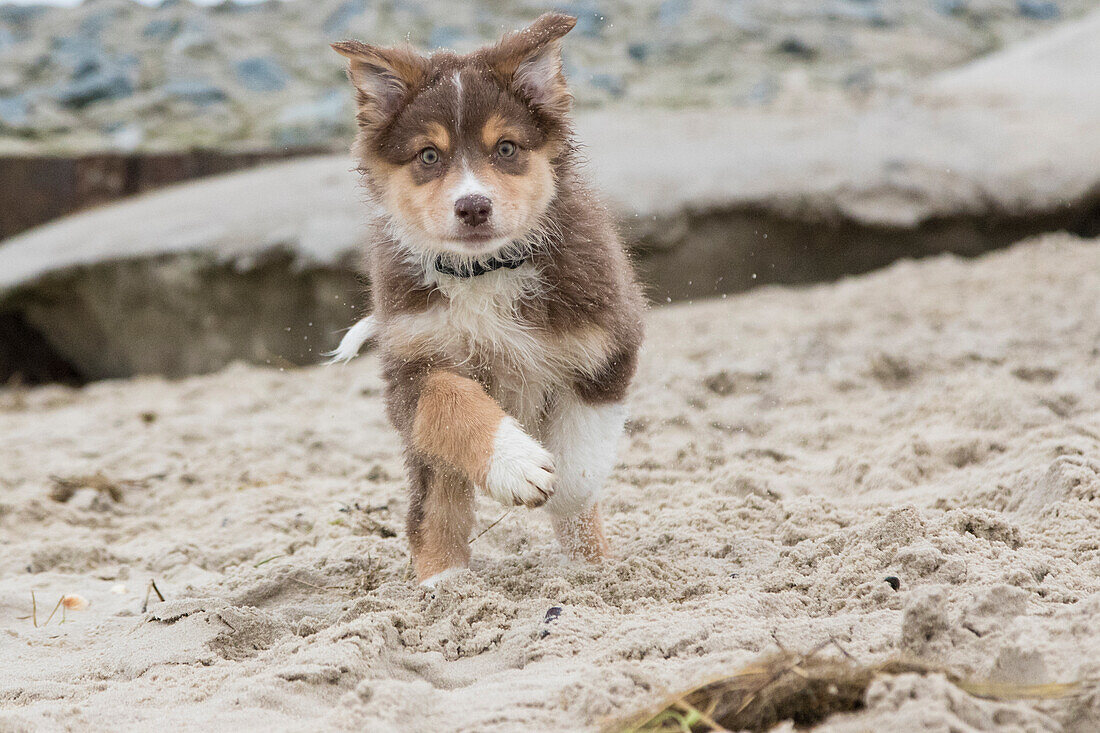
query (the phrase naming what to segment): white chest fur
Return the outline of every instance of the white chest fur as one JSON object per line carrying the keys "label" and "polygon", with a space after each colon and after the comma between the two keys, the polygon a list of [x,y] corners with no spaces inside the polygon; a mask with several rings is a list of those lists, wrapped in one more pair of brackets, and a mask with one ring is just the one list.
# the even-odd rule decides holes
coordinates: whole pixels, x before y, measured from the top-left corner
{"label": "white chest fur", "polygon": [[530,430],[536,430],[548,398],[554,390],[566,388],[579,374],[591,373],[601,366],[607,354],[607,335],[592,326],[549,332],[522,319],[520,305],[523,300],[542,298],[542,282],[530,264],[514,270],[500,269],[471,279],[439,274],[436,286],[444,297],[422,312],[397,315],[385,325],[381,337],[391,352],[412,359],[438,354],[444,356],[462,371],[489,375],[493,395],[505,410]]}

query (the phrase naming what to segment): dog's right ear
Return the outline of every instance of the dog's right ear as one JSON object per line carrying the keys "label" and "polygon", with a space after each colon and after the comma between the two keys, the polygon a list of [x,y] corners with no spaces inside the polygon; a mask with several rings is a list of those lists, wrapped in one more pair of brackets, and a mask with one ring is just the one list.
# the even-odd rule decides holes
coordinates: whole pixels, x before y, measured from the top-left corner
{"label": "dog's right ear", "polygon": [[409,97],[417,91],[426,79],[429,68],[429,60],[409,48],[380,48],[354,41],[345,41],[331,44],[334,50],[349,60],[348,75],[357,92],[358,113],[357,118],[361,127],[371,128],[379,126],[391,117]]}

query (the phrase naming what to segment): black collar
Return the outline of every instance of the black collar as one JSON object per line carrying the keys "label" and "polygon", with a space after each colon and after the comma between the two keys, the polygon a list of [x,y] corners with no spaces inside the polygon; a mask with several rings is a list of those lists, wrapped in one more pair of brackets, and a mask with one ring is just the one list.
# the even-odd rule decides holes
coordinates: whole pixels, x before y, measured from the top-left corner
{"label": "black collar", "polygon": [[441,254],[435,259],[434,268],[441,273],[462,278],[476,277],[502,268],[515,269],[527,262],[527,257],[516,259],[508,259],[504,260],[493,257],[485,262],[475,261],[468,265],[455,266],[448,263]]}

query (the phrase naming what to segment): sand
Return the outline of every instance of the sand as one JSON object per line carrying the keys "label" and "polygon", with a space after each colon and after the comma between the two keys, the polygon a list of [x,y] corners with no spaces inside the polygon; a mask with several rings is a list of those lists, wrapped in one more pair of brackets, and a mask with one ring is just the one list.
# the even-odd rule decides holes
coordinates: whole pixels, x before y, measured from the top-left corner
{"label": "sand", "polygon": [[[181,382],[147,378],[0,393],[0,730],[272,730],[587,730],[652,702],[667,690],[710,678],[770,651],[807,649],[831,638],[857,659],[874,663],[904,652],[982,678],[1024,683],[1087,680],[1081,695],[1053,702],[996,702],[973,699],[939,677],[905,676],[873,683],[864,711],[828,719],[815,730],[1086,731],[1100,727],[1100,474],[1100,246],[1058,234],[969,262],[944,256],[805,290],[769,288],[726,299],[654,309],[621,460],[605,493],[608,530],[617,558],[602,567],[572,566],[559,555],[544,515],[516,509],[475,542],[473,567],[432,592],[411,582],[402,525],[405,502],[398,444],[382,413],[377,357],[368,355],[347,366],[287,371],[241,366]],[[83,595],[91,607],[40,625],[63,592]],[[55,479],[99,474],[119,490],[59,489]],[[478,532],[504,513],[487,499],[480,504]],[[168,599],[141,610],[150,578]],[[29,618],[34,590],[39,628]]]}

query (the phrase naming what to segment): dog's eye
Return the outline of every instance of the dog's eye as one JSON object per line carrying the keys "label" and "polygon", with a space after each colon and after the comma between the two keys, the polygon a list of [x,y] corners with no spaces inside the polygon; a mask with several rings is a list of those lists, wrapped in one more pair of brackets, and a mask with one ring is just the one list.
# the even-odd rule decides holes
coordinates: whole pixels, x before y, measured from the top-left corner
{"label": "dog's eye", "polygon": [[418,157],[421,162],[426,165],[432,165],[438,162],[440,157],[439,153],[434,147],[428,147],[420,151]]}
{"label": "dog's eye", "polygon": [[505,140],[498,143],[497,148],[497,154],[503,158],[509,158],[515,155],[517,150],[516,144],[511,141]]}

